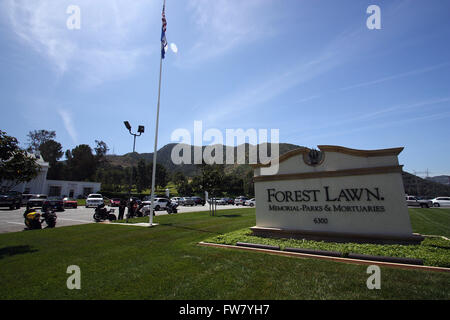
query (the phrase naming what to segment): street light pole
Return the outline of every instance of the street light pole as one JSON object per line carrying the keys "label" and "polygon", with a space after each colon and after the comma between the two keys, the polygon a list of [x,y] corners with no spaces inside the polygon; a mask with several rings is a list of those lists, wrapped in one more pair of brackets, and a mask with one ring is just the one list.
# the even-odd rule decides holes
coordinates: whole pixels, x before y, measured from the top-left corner
{"label": "street light pole", "polygon": [[[128,200],[128,202],[131,197],[131,192],[133,177],[133,167],[132,167],[130,175],[129,189]],[[134,136],[133,149],[133,155],[135,152],[135,148],[136,136],[138,135],[130,133]]]}
{"label": "street light pole", "polygon": [[[140,134],[134,133],[133,134],[131,130],[132,128],[128,121],[124,121],[124,124],[125,126],[128,130],[131,135],[133,135],[134,139],[133,144],[133,152],[134,154],[135,150],[136,137],[141,136],[142,132],[143,134],[145,130],[144,126],[140,125],[138,127],[138,133]],[[133,177],[133,166],[131,169],[130,177],[129,190],[128,197],[128,201],[130,201],[131,197],[131,192]]]}

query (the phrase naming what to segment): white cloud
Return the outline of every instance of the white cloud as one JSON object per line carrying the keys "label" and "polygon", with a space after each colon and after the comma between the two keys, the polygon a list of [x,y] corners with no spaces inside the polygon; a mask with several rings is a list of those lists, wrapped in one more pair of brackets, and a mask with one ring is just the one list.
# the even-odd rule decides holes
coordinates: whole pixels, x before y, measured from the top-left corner
{"label": "white cloud", "polygon": [[[312,140],[316,140],[320,138],[331,137],[338,135],[361,131],[374,128],[392,126],[404,123],[434,118],[438,118],[439,114],[446,117],[450,114],[449,112],[442,113],[440,110],[432,110],[439,108],[442,104],[447,105],[450,101],[450,97],[431,99],[417,102],[397,105],[387,107],[375,106],[376,111],[372,112],[362,113],[356,116],[349,114],[345,114],[339,119],[337,119],[333,122],[327,122],[323,125],[304,126],[299,130],[293,130],[287,134],[292,134],[301,135],[302,133],[321,132],[320,134],[304,135],[301,139]],[[426,115],[420,115],[417,117],[411,117],[411,115],[418,115],[420,111],[425,111]],[[347,129],[344,130],[340,129],[343,127]]]}
{"label": "white cloud", "polygon": [[359,83],[344,87],[332,90],[319,95],[315,95],[303,98],[297,101],[297,103],[301,103],[320,98],[328,94],[360,88],[380,84],[386,82],[408,77],[416,76],[421,74],[448,67],[450,66],[450,63],[442,63],[436,65],[430,66],[423,68],[416,69],[411,71],[395,74],[374,80]]}
{"label": "white cloud", "polygon": [[[87,86],[99,84],[105,81],[112,80],[128,75],[135,70],[141,58],[150,53],[153,48],[134,43],[137,34],[146,30],[152,21],[148,14],[156,4],[152,1],[136,0],[132,2],[124,0],[95,0],[60,1],[42,0],[36,1],[14,0],[6,0],[2,5],[9,19],[11,28],[21,41],[46,58],[59,76],[75,73],[79,77],[80,83]],[[70,15],[66,13],[66,8],[73,3],[81,8],[81,30],[69,30],[65,24]],[[154,14],[155,19],[159,15]]]}
{"label": "white cloud", "polygon": [[57,109],[58,113],[63,121],[66,130],[72,139],[72,140],[74,144],[78,144],[78,135],[75,129],[73,122],[72,115],[67,110],[61,109]]}
{"label": "white cloud", "polygon": [[401,78],[413,76],[418,75],[447,67],[450,65],[450,63],[443,63],[441,64],[435,65],[424,68],[417,69],[407,72],[396,74],[378,79],[361,83],[356,84],[338,89],[335,91],[344,91],[359,88],[373,85],[383,83],[389,81],[395,80]]}
{"label": "white cloud", "polygon": [[187,53],[182,66],[191,66],[204,61],[224,54],[244,43],[249,43],[256,40],[274,33],[270,21],[275,18],[273,14],[265,14],[270,12],[270,5],[274,0],[247,0],[243,1],[229,0],[189,0],[187,4],[188,10],[192,12],[192,20],[196,28],[196,41]]}
{"label": "white cloud", "polygon": [[321,134],[305,136],[301,136],[301,139],[305,141],[314,141],[326,138],[349,134],[376,129],[390,127],[395,127],[397,128],[401,125],[409,123],[418,122],[430,122],[434,120],[441,120],[450,117],[450,111],[444,112],[439,111],[434,113],[412,117],[411,118],[411,114],[405,116],[404,118],[400,117],[396,119],[391,117],[389,120],[374,122],[371,124],[367,124],[353,127],[351,126],[346,126],[344,130],[340,129],[335,130]]}

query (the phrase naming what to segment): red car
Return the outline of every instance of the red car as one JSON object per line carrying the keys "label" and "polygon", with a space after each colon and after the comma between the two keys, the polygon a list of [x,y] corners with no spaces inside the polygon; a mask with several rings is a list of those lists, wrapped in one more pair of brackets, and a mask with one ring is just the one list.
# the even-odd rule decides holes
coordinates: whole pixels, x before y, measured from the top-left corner
{"label": "red car", "polygon": [[77,200],[69,198],[67,198],[67,197],[63,199],[64,208],[77,208],[78,202],[77,204]]}

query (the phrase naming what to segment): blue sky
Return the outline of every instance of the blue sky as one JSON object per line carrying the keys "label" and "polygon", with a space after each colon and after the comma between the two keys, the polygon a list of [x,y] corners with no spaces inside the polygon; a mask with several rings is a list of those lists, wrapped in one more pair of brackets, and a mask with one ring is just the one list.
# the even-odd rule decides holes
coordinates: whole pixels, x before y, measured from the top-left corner
{"label": "blue sky", "polygon": [[[448,141],[450,130],[450,2],[444,1],[282,0],[166,0],[167,42],[176,44],[178,53],[169,50],[163,63],[159,147],[169,143],[171,134],[177,128],[193,129],[194,120],[202,120],[204,129],[217,128],[225,134],[225,129],[280,129],[280,141],[310,147],[325,144],[361,149],[373,149],[405,146],[399,160],[408,172],[430,170],[431,175],[450,174]],[[15,1],[3,0],[0,4],[0,67],[1,109],[0,128],[18,139],[25,146],[28,131],[41,129],[54,130],[65,150],[83,143],[93,146],[95,140],[104,140],[115,154],[131,152],[132,140],[122,123],[126,119],[135,127],[145,125],[146,133],[137,139],[136,151],[153,152],[159,68],[159,56],[162,1],[145,0],[58,0]],[[374,4],[381,8],[381,30],[370,30],[366,27],[367,7]],[[81,10],[81,30],[69,30],[66,26],[68,5],[78,5]]]}

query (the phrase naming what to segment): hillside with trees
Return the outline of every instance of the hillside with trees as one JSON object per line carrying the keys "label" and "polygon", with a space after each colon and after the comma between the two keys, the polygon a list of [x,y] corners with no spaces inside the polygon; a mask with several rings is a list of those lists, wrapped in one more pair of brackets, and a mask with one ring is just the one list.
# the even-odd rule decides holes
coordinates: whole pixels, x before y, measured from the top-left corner
{"label": "hillside with trees", "polygon": [[[108,155],[109,149],[105,142],[96,140],[94,148],[86,144],[81,144],[70,150],[63,151],[62,145],[56,141],[56,135],[55,131],[35,130],[28,133],[28,152],[39,152],[45,161],[49,162],[48,179],[59,180],[86,181],[102,182],[102,191],[113,193],[128,193],[131,180],[133,192],[139,194],[148,193],[151,184],[153,153],[128,153],[124,155]],[[234,163],[208,165],[203,162],[199,164],[194,164],[195,149],[203,154],[207,146],[199,147],[184,145],[185,149],[190,151],[190,164],[174,164],[171,157],[173,151],[177,144],[167,144],[158,150],[156,181],[157,188],[163,189],[170,183],[183,195],[203,195],[205,190],[209,191],[212,196],[235,196],[243,194],[250,196],[254,196],[253,179],[253,168],[249,165],[250,155],[250,145],[246,144],[234,147],[220,145],[212,146],[221,151],[224,156],[231,150],[234,154]],[[427,179],[423,179],[403,171],[403,180],[406,194],[416,195],[425,197],[444,196],[450,196],[450,186]],[[278,146],[280,155],[300,147],[298,145],[280,143]],[[238,163],[237,157],[239,149],[244,151],[244,164]],[[267,148],[267,153],[270,157],[272,144],[255,146],[257,151],[263,146]],[[257,152],[257,161],[261,160]],[[64,154],[66,160],[61,160]]]}

